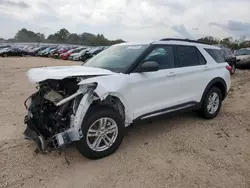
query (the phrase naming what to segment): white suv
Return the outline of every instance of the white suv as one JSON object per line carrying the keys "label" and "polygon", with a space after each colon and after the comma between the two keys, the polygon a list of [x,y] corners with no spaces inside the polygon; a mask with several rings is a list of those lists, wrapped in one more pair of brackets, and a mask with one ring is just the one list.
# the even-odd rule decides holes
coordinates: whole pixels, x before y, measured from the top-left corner
{"label": "white suv", "polygon": [[176,111],[187,109],[197,110],[202,117],[209,119],[216,117],[230,88],[230,67],[223,59],[220,48],[195,41],[178,39],[163,39],[158,41],[143,43],[124,43],[111,46],[91,59],[81,66],[66,66],[35,68],[28,71],[28,76],[31,81],[38,84],[38,90],[26,100],[25,104],[28,111],[25,121],[27,127],[24,133],[26,138],[35,141],[40,151],[49,151],[55,149],[62,149],[70,143],[75,142],[77,148],[82,155],[91,159],[103,158],[114,152],[122,142],[125,128],[136,120],[144,119]]}

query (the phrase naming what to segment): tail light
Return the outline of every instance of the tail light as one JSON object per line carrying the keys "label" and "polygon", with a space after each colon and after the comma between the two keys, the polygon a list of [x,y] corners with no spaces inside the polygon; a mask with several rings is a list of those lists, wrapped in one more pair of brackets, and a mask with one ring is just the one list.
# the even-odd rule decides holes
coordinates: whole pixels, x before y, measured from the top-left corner
{"label": "tail light", "polygon": [[232,71],[232,67],[229,65],[227,65],[226,68],[231,74]]}

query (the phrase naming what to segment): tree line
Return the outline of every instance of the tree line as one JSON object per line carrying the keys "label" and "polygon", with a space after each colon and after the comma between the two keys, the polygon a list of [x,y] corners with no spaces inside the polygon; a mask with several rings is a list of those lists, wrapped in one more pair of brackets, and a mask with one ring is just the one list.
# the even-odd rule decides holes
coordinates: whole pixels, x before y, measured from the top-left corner
{"label": "tree line", "polygon": [[[87,33],[85,32],[81,34],[74,33],[70,33],[67,29],[63,28],[53,34],[51,34],[46,38],[44,34],[42,33],[36,33],[27,29],[23,28],[17,32],[13,38],[6,40],[2,38],[0,38],[0,43],[1,41],[8,42],[36,42],[41,43],[45,42],[50,43],[73,44],[83,45],[94,46],[98,46],[98,45],[102,46],[111,45],[124,42],[122,39],[113,40],[109,40],[105,38],[103,34],[99,34],[95,35],[91,33]],[[221,44],[229,48],[234,50],[242,48],[250,47],[250,40],[247,40],[246,37],[242,37],[239,39],[234,39],[231,37],[220,39],[210,36],[209,36],[201,38],[197,41],[205,42],[209,44]]]}
{"label": "tree line", "polygon": [[233,50],[241,49],[242,48],[246,48],[250,47],[250,40],[247,40],[246,37],[242,37],[239,39],[234,39],[231,37],[229,37],[221,39],[217,39],[211,36],[207,36],[209,37],[206,37],[198,39],[198,41],[204,42],[210,44],[220,44],[229,48]]}
{"label": "tree line", "polygon": [[95,35],[91,33],[87,33],[85,32],[81,34],[74,33],[70,33],[67,29],[63,28],[53,34],[51,34],[46,38],[44,34],[40,33],[36,33],[27,29],[23,28],[17,32],[13,38],[6,40],[0,38],[0,41],[9,42],[24,42],[51,43],[72,44],[84,45],[93,46],[104,46],[111,45],[124,42],[124,41],[120,39],[116,40],[109,40],[105,38],[103,34],[99,34]]}

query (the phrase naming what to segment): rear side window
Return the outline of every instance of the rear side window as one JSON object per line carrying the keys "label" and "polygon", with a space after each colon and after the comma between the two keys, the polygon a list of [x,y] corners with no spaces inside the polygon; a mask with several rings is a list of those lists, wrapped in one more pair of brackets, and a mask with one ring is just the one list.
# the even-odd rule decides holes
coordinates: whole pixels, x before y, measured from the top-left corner
{"label": "rear side window", "polygon": [[177,55],[179,60],[178,65],[178,67],[183,67],[194,66],[206,64],[206,61],[202,55],[197,49],[196,47],[190,46],[177,46],[176,51],[177,49]]}
{"label": "rear side window", "polygon": [[205,49],[208,54],[218,63],[224,63],[225,62],[225,58],[224,58],[222,53],[221,50],[217,49]]}
{"label": "rear side window", "polygon": [[232,52],[228,49],[224,49],[223,52],[224,52],[224,56],[227,57],[233,56]]}

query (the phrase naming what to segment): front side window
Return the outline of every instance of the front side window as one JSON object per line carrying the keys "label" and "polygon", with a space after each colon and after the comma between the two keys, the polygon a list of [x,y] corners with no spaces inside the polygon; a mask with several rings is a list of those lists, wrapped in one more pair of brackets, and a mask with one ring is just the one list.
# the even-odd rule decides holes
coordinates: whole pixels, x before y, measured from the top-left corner
{"label": "front side window", "polygon": [[220,49],[205,49],[208,54],[218,63],[224,63],[225,62],[225,58],[224,58],[222,53]]}
{"label": "front side window", "polygon": [[162,46],[160,47],[156,47],[151,50],[148,55],[144,58],[142,62],[151,61],[157,62],[159,65],[159,69],[167,69],[174,68],[175,66],[175,60],[173,52],[173,47],[171,46]]}
{"label": "front side window", "polygon": [[114,45],[99,53],[95,56],[87,61],[83,66],[87,66],[101,68],[110,70],[116,72],[120,72],[124,73],[135,61],[149,46],[150,45],[131,45],[127,44],[129,45]]}
{"label": "front side window", "polygon": [[205,59],[204,58],[200,52],[198,52],[197,48],[192,46],[177,46],[177,54],[179,62],[178,63],[178,67],[185,67],[201,65],[206,63]]}

